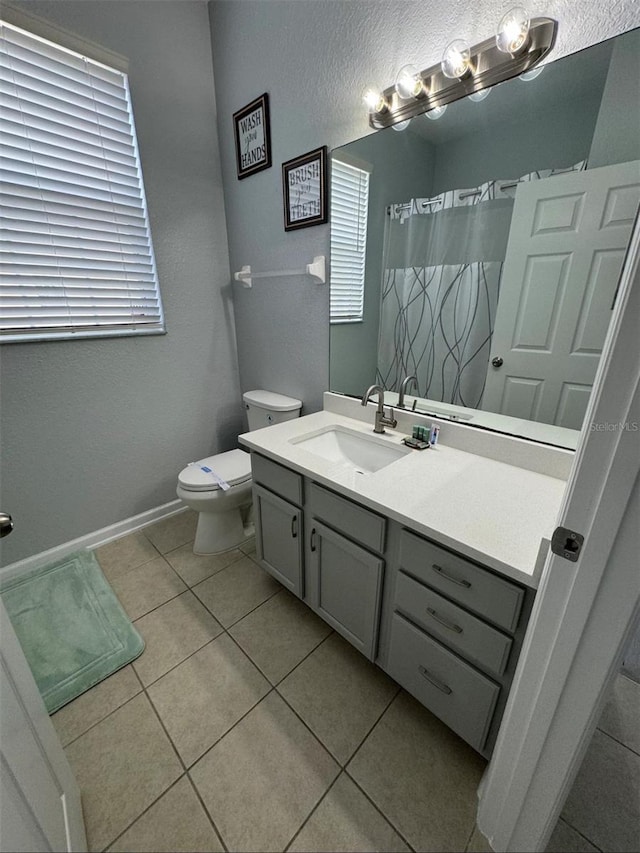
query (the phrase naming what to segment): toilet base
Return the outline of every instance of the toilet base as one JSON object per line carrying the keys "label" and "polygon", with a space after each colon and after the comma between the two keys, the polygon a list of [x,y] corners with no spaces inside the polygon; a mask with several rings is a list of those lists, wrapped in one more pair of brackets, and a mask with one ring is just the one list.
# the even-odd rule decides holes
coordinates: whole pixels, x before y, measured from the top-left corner
{"label": "toilet base", "polygon": [[246,507],[224,512],[225,513],[215,513],[199,512],[195,540],[193,546],[193,554],[206,556],[220,554],[238,547],[254,534],[254,527],[252,523],[244,524],[243,517],[246,513]]}

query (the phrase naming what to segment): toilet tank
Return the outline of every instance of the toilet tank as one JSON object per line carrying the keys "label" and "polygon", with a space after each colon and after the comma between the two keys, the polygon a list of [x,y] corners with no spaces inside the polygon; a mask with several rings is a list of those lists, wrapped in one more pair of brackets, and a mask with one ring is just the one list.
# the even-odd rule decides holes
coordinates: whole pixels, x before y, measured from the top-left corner
{"label": "toilet tank", "polygon": [[254,430],[293,419],[299,417],[303,401],[274,392],[263,390],[255,390],[243,393],[243,401],[247,414],[249,431]]}

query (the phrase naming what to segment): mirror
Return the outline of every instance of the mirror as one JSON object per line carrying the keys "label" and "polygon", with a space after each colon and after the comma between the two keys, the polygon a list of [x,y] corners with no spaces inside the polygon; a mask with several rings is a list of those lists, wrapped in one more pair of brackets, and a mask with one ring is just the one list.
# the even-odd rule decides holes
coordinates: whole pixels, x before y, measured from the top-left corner
{"label": "mirror", "polygon": [[362,247],[364,266],[364,306],[362,316],[331,322],[330,389],[358,398],[375,381],[386,387],[385,401],[397,406],[402,380],[415,374],[418,387],[408,386],[404,407],[572,449],[576,446],[616,293],[618,279],[640,198],[640,30],[634,30],[547,65],[533,79],[516,78],[496,86],[480,101],[466,98],[448,106],[440,117],[416,116],[402,133],[390,127],[332,151],[332,302],[338,285],[350,282],[348,258],[341,277],[338,272],[345,236],[337,233],[339,194],[351,204],[338,182],[346,166],[368,176],[368,205],[362,212],[367,244]]}

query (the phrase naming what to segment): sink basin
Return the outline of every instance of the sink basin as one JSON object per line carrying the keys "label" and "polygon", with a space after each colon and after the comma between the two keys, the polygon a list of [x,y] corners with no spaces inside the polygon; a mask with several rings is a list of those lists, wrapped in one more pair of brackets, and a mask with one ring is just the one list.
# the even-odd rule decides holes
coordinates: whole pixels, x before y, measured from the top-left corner
{"label": "sink basin", "polygon": [[291,440],[291,444],[295,444],[303,449],[331,462],[341,463],[350,467],[363,474],[376,472],[411,452],[408,448],[392,444],[383,438],[373,435],[369,435],[337,425]]}

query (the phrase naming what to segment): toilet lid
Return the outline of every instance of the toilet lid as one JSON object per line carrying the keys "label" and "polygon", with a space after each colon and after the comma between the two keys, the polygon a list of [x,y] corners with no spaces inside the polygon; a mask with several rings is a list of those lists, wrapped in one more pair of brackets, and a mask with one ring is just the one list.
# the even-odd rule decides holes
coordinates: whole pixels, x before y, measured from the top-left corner
{"label": "toilet lid", "polygon": [[251,465],[250,454],[237,449],[202,459],[185,467],[180,473],[178,479],[181,487],[190,491],[212,491],[220,488],[215,475],[225,481],[231,486],[236,485],[251,479]]}

